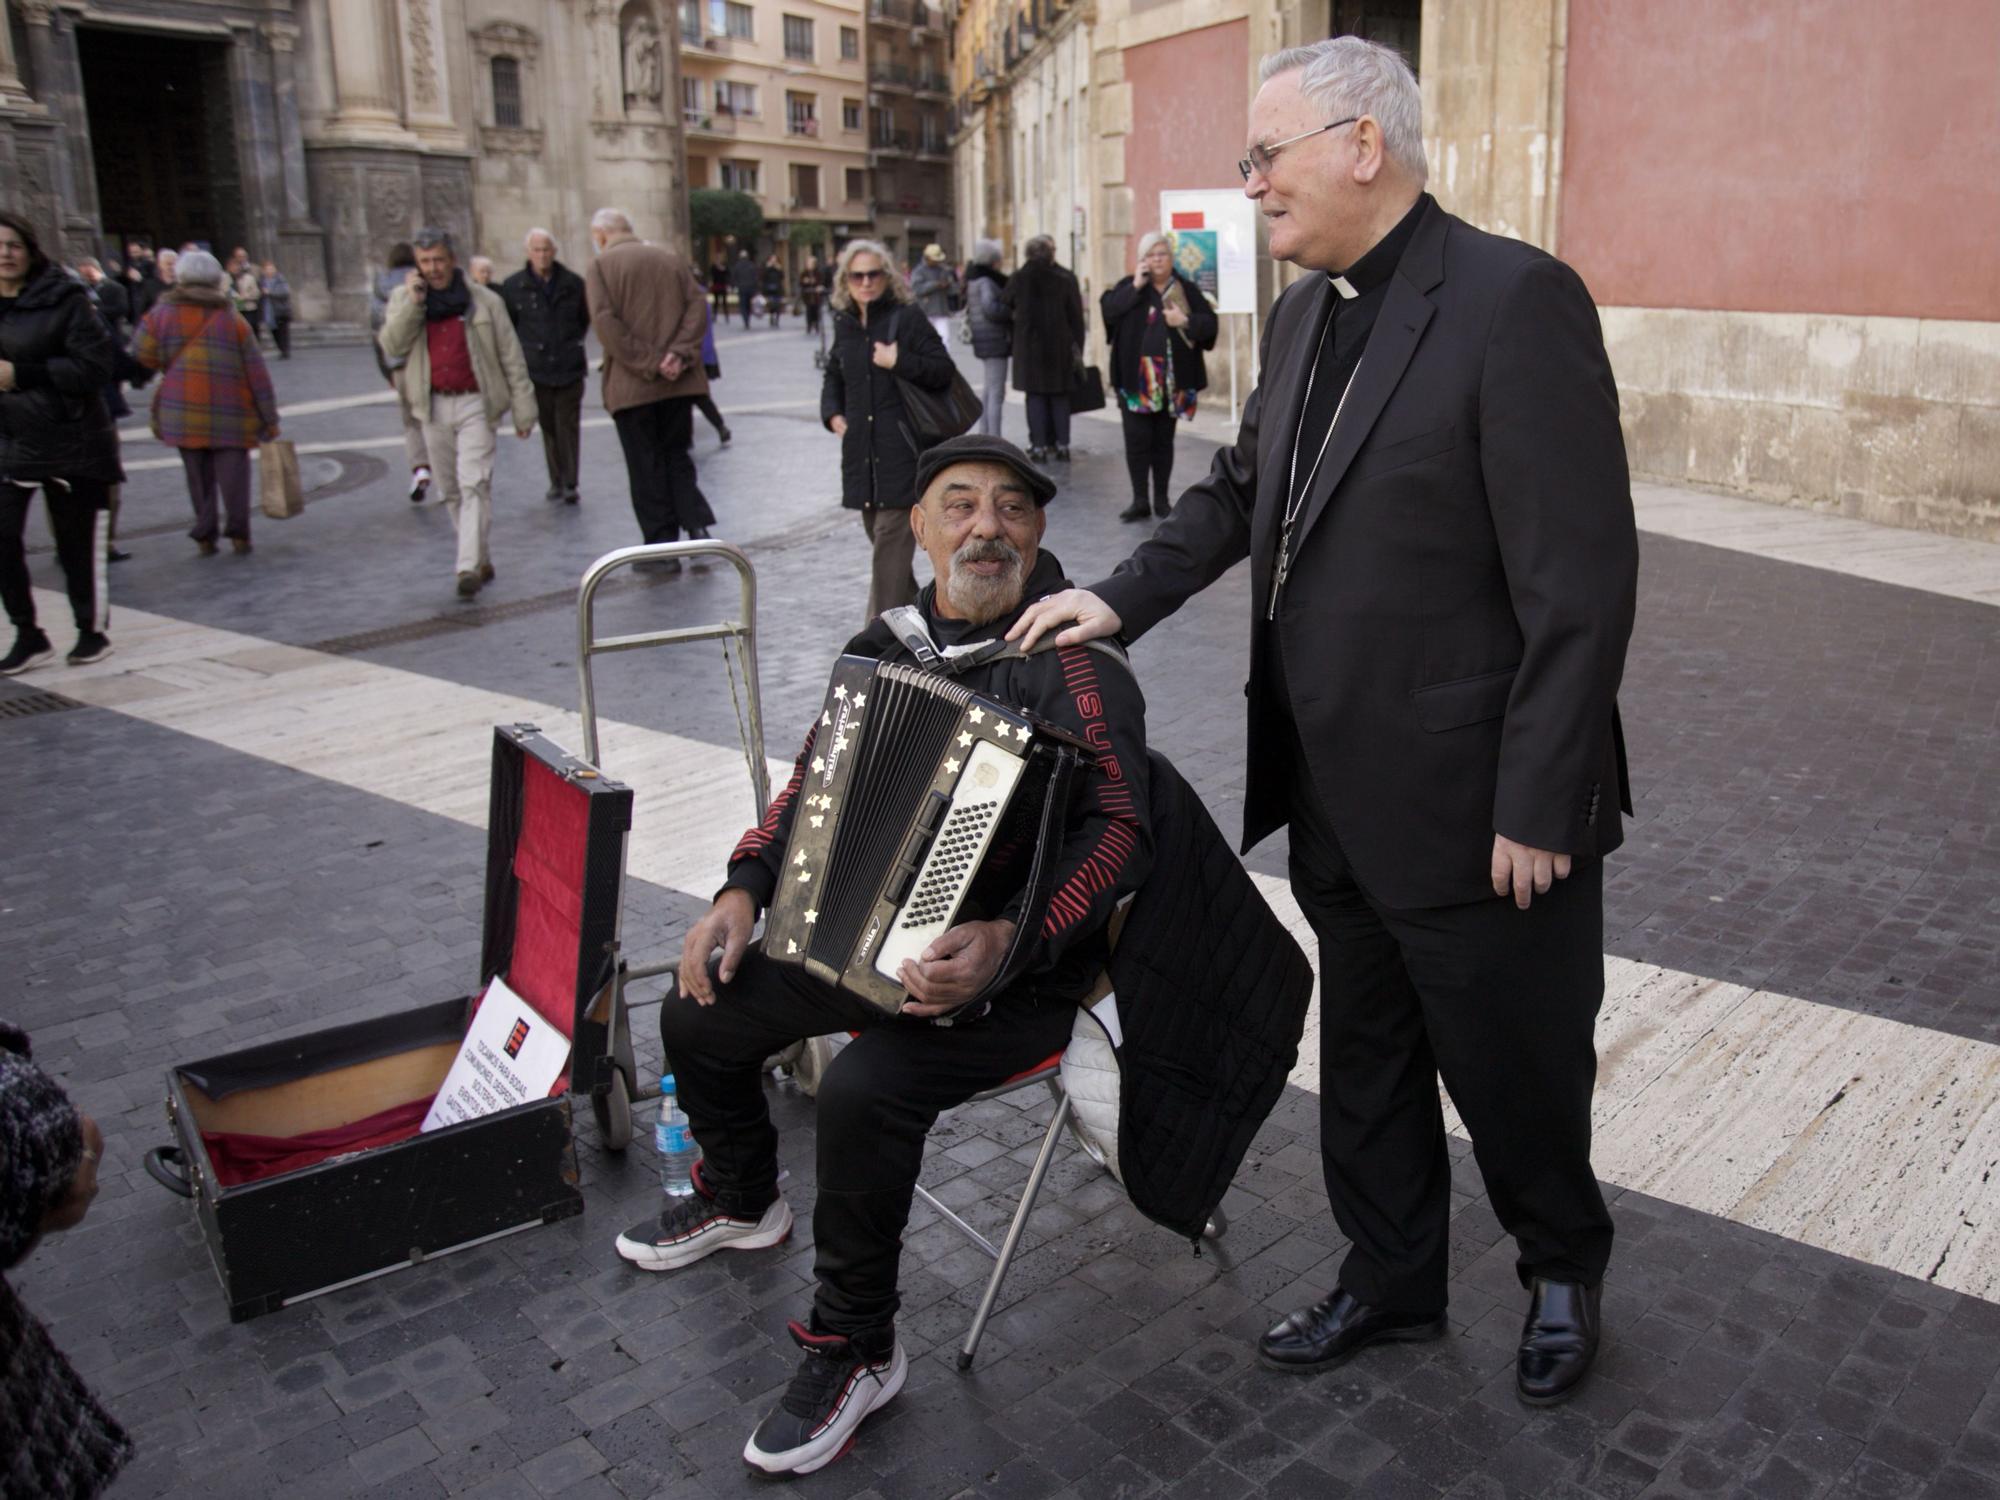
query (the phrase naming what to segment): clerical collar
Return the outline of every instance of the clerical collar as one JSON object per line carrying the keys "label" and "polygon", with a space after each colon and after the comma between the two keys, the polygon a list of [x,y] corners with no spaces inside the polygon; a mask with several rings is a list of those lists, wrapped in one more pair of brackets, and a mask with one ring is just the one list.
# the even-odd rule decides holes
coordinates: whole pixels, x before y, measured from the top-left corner
{"label": "clerical collar", "polygon": [[1371,291],[1390,280],[1426,208],[1434,201],[1428,193],[1423,193],[1396,226],[1350,267],[1339,273],[1329,273],[1329,280],[1342,300],[1351,300]]}

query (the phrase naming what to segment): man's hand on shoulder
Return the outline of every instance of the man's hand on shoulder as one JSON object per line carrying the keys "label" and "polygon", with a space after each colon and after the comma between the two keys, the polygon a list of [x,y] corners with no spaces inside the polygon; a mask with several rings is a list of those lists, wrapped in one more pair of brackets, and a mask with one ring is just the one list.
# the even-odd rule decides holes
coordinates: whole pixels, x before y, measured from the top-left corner
{"label": "man's hand on shoulder", "polygon": [[689,929],[684,940],[678,975],[681,992],[692,996],[700,1005],[714,1005],[716,997],[709,975],[709,959],[719,949],[722,955],[716,977],[726,983],[734,978],[755,926],[756,906],[748,892],[732,887],[721,894],[708,912]]}
{"label": "man's hand on shoulder", "polygon": [[1504,897],[1511,892],[1518,909],[1528,910],[1534,894],[1547,894],[1555,880],[1568,878],[1573,868],[1572,855],[1533,848],[1496,833],[1492,852],[1490,874],[1495,895]]}
{"label": "man's hand on shoulder", "polygon": [[1121,627],[1121,618],[1102,599],[1087,590],[1069,589],[1031,603],[1007,634],[1007,640],[1019,642],[1024,651],[1031,650],[1042,635],[1052,628],[1069,623],[1055,638],[1057,646],[1077,645],[1093,639],[1115,635]]}
{"label": "man's hand on shoulder", "polygon": [[901,1014],[922,1019],[944,1015],[977,998],[997,971],[1017,928],[1014,922],[1003,920],[965,922],[947,931],[928,946],[919,960],[905,960],[897,975],[912,998],[903,1005]]}

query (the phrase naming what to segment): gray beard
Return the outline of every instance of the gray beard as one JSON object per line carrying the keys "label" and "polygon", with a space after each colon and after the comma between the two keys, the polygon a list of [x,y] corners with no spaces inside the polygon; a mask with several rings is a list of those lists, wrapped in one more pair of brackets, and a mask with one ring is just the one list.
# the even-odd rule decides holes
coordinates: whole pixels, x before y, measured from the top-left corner
{"label": "gray beard", "polygon": [[1025,580],[1025,571],[1022,558],[1009,544],[999,543],[1009,555],[1009,568],[990,579],[973,573],[966,564],[981,558],[967,557],[967,551],[983,544],[969,543],[953,555],[948,580],[948,597],[957,613],[975,626],[987,624],[1013,611],[1020,603]]}

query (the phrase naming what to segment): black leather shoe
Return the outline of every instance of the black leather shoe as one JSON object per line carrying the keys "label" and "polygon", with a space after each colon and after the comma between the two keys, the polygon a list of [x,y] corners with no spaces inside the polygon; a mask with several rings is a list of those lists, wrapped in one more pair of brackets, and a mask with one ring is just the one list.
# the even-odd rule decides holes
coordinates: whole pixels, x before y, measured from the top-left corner
{"label": "black leather shoe", "polygon": [[1441,1336],[1447,1327],[1443,1314],[1403,1313],[1372,1308],[1357,1301],[1342,1288],[1308,1308],[1292,1314],[1262,1336],[1257,1347],[1262,1364],[1278,1370],[1304,1372],[1335,1366],[1370,1344],[1395,1341],[1425,1341]]}
{"label": "black leather shoe", "polygon": [[1153,504],[1153,514],[1160,518],[1167,518],[1172,513],[1172,502],[1168,499],[1163,497],[1155,500]]}
{"label": "black leather shoe", "polygon": [[1601,1287],[1534,1278],[1532,1296],[1517,1357],[1517,1392],[1522,1402],[1534,1406],[1551,1406],[1566,1400],[1587,1373],[1598,1349],[1601,1326]]}
{"label": "black leather shoe", "polygon": [[1148,507],[1143,503],[1135,503],[1119,513],[1119,520],[1126,522],[1138,522],[1147,520],[1151,517]]}

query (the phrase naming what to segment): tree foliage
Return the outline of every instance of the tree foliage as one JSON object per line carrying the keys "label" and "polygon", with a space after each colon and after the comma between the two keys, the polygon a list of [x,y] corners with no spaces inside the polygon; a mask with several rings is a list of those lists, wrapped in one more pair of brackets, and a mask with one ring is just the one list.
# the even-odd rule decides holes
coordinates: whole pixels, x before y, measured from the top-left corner
{"label": "tree foliage", "polygon": [[741,191],[715,188],[693,189],[689,195],[691,226],[695,240],[734,238],[746,246],[753,245],[764,228],[763,210],[753,197]]}

